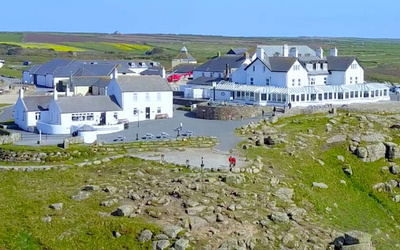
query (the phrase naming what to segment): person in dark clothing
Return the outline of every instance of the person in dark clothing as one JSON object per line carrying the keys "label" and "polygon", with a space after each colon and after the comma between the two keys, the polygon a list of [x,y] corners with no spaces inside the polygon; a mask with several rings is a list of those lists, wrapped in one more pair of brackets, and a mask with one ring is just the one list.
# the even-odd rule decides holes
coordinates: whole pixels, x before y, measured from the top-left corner
{"label": "person in dark clothing", "polygon": [[291,110],[291,106],[292,106],[290,102],[288,105],[289,110],[290,108]]}
{"label": "person in dark clothing", "polygon": [[263,118],[265,113],[264,110],[262,110],[262,116]]}

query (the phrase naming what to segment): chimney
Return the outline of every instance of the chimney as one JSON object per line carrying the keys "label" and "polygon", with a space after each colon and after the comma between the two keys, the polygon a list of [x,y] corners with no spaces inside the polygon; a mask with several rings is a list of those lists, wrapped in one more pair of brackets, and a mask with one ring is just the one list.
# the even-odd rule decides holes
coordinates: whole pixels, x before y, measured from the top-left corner
{"label": "chimney", "polygon": [[296,47],[292,47],[290,50],[290,57],[297,58],[298,56],[298,51]]}
{"label": "chimney", "polygon": [[118,71],[116,67],[113,72],[112,77],[114,79],[118,79]]}
{"label": "chimney", "polygon": [[58,93],[56,87],[57,86],[54,86],[53,95],[53,100],[58,100]]}
{"label": "chimney", "polygon": [[288,51],[289,53],[288,49],[288,46],[289,45],[285,44],[283,46],[283,57],[288,57]]}
{"label": "chimney", "polygon": [[161,72],[161,76],[162,78],[166,78],[166,72],[164,67],[162,67]]}
{"label": "chimney", "polygon": [[19,98],[22,99],[24,98],[24,91],[22,87],[19,91]]}
{"label": "chimney", "polygon": [[337,57],[338,55],[338,51],[336,47],[335,47],[331,49],[330,50],[330,56],[333,57]]}
{"label": "chimney", "polygon": [[264,49],[260,47],[258,47],[256,51],[256,57],[260,59],[260,60],[264,60],[264,55],[265,55],[264,53]]}
{"label": "chimney", "polygon": [[230,77],[230,71],[229,64],[226,64],[225,75],[225,80],[228,81]]}
{"label": "chimney", "polygon": [[66,86],[65,95],[68,96],[66,97],[71,96],[70,91],[69,84],[67,84]]}
{"label": "chimney", "polygon": [[251,59],[250,58],[250,56],[249,52],[245,52],[244,54],[245,56],[245,60]]}
{"label": "chimney", "polygon": [[324,51],[321,47],[317,49],[316,52],[316,56],[322,59],[324,55],[323,56],[324,52]]}

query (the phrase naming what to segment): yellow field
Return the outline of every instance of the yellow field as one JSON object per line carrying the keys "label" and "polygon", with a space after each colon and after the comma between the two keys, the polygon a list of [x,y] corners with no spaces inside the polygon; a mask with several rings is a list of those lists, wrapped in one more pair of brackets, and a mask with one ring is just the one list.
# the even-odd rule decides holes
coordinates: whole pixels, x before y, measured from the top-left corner
{"label": "yellow field", "polygon": [[63,45],[47,43],[27,43],[7,42],[0,42],[0,44],[7,44],[16,45],[21,47],[25,49],[27,48],[34,49],[53,49],[54,51],[58,51],[63,52],[70,51],[74,52],[79,51],[84,51],[84,49],[74,47]]}
{"label": "yellow field", "polygon": [[116,43],[112,43],[102,42],[102,44],[109,45],[114,47],[118,50],[128,51],[135,50],[141,50],[145,51],[151,49],[151,47],[146,45],[132,44]]}

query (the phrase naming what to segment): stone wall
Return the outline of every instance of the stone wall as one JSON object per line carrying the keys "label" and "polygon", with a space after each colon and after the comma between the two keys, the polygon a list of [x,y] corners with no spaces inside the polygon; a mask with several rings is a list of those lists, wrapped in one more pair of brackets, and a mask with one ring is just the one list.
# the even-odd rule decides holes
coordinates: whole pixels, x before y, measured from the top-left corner
{"label": "stone wall", "polygon": [[69,137],[64,139],[63,144],[63,148],[65,149],[69,147],[69,145],[74,144],[83,144],[84,142],[83,138],[81,137],[77,136],[75,137]]}
{"label": "stone wall", "polygon": [[17,141],[21,140],[21,134],[17,133],[15,133],[8,135],[4,135],[0,136],[0,145],[13,143]]}
{"label": "stone wall", "polygon": [[205,103],[197,104],[196,113],[196,117],[199,118],[213,120],[238,120],[242,118],[251,118],[263,115],[261,114],[263,109],[265,113],[272,112],[273,107],[269,106],[224,106],[209,106]]}

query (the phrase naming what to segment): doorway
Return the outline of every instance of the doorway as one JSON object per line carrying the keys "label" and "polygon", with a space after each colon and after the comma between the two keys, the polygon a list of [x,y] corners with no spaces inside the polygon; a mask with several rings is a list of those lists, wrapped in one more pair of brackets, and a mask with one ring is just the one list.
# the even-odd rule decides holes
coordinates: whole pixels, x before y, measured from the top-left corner
{"label": "doorway", "polygon": [[146,113],[146,119],[150,119],[150,107],[146,107],[145,111]]}

